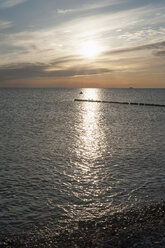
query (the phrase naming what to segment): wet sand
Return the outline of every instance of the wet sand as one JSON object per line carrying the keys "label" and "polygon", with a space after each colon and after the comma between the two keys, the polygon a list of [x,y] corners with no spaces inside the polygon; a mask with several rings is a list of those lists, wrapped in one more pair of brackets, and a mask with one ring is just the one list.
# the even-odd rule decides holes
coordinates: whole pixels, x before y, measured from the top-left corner
{"label": "wet sand", "polygon": [[5,237],[1,239],[0,246],[2,248],[31,248],[35,247],[40,248],[45,248],[49,247],[54,248],[90,248],[88,247],[95,248],[109,248],[147,248],[151,247],[158,248],[165,248],[165,202],[161,202],[153,205],[141,208],[136,209],[132,209],[126,212],[121,213],[117,213],[106,217],[100,221],[80,221],[76,229],[68,229],[63,232],[56,235],[47,235],[42,237],[38,237],[35,235],[29,237],[25,235],[23,236]]}

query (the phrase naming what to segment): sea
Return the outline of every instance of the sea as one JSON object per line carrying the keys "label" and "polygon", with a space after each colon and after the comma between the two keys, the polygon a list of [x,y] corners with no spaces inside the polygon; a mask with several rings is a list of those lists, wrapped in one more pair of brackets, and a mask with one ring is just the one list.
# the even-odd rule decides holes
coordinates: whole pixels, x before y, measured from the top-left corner
{"label": "sea", "polygon": [[74,101],[74,99],[144,103],[159,104],[165,104],[165,89],[112,89],[85,88],[81,89],[0,89],[0,238],[14,235],[18,236],[24,234],[29,235],[33,234],[44,236],[55,234],[67,229],[72,230],[78,228],[78,224],[83,221],[105,221],[106,216],[125,211],[165,200],[165,107],[159,106],[152,106],[83,101]]}

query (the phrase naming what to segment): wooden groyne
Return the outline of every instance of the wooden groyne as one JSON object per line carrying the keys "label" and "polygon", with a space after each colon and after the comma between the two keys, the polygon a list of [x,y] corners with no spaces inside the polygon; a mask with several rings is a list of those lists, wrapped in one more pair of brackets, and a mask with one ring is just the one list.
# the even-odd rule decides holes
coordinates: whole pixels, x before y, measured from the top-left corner
{"label": "wooden groyne", "polygon": [[165,105],[161,104],[143,103],[130,102],[126,102],[110,101],[103,101],[99,100],[85,99],[74,99],[74,101],[86,102],[90,102],[105,103],[120,104],[132,105],[147,106],[154,106],[161,107],[165,107]]}

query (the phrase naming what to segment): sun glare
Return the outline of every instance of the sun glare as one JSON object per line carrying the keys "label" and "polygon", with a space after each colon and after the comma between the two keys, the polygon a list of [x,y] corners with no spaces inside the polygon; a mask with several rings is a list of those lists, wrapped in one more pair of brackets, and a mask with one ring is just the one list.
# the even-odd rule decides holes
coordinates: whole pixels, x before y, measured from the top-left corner
{"label": "sun glare", "polygon": [[86,41],[81,44],[80,53],[82,55],[87,58],[93,58],[97,56],[98,56],[102,49],[101,48],[97,42],[93,40],[89,40],[87,41]]}

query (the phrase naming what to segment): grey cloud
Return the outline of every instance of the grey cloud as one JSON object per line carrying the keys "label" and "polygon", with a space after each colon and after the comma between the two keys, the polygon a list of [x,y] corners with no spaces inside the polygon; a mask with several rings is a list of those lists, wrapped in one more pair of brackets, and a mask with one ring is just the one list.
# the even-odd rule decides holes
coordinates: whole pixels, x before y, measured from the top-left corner
{"label": "grey cloud", "polygon": [[9,8],[22,3],[28,0],[3,0],[1,1],[0,2],[0,8]]}
{"label": "grey cloud", "polygon": [[148,50],[161,49],[165,47],[165,41],[160,42],[154,43],[153,43],[139,46],[126,48],[122,49],[121,49],[110,51],[105,52],[104,55],[117,54],[132,52],[137,51]]}
{"label": "grey cloud", "polygon": [[28,78],[36,76],[40,73],[45,69],[45,66],[41,64],[40,65],[26,64],[18,65],[20,64],[12,64],[14,65],[9,65],[5,67],[1,67],[0,70],[0,79],[1,81],[15,79],[24,78]]}
{"label": "grey cloud", "polygon": [[11,27],[12,26],[12,22],[8,21],[0,21],[0,30],[3,30]]}
{"label": "grey cloud", "polygon": [[51,65],[58,65],[69,62],[73,62],[80,61],[80,56],[74,55],[76,56],[73,55],[71,56],[67,55],[69,56],[64,56],[56,59],[51,62]]}
{"label": "grey cloud", "polygon": [[162,50],[154,52],[154,55],[157,56],[165,56],[165,50]]}
{"label": "grey cloud", "polygon": [[107,7],[112,8],[112,6],[115,6],[120,4],[123,2],[120,0],[113,0],[113,1],[111,0],[111,2],[107,1],[98,2],[90,4],[89,3],[83,4],[78,8],[66,9],[57,9],[57,13],[60,14],[76,13],[80,13],[88,11],[89,12],[90,10],[97,11],[106,9]]}
{"label": "grey cloud", "polygon": [[18,64],[14,65],[9,65],[0,69],[0,81],[12,80],[17,79],[25,78],[44,77],[68,77],[86,75],[91,75],[103,73],[111,72],[113,71],[105,68],[93,68],[89,66],[84,67],[82,66],[78,67],[80,66],[73,67],[66,69],[51,70],[49,71],[50,66],[45,64],[25,64],[19,65],[21,64]]}
{"label": "grey cloud", "polygon": [[73,67],[71,68],[62,70],[52,71],[46,74],[46,76],[57,77],[65,77],[72,76],[70,77],[74,76],[89,75],[100,74],[109,72],[113,72],[111,70],[104,68],[93,68],[85,67],[81,68],[77,67]]}

